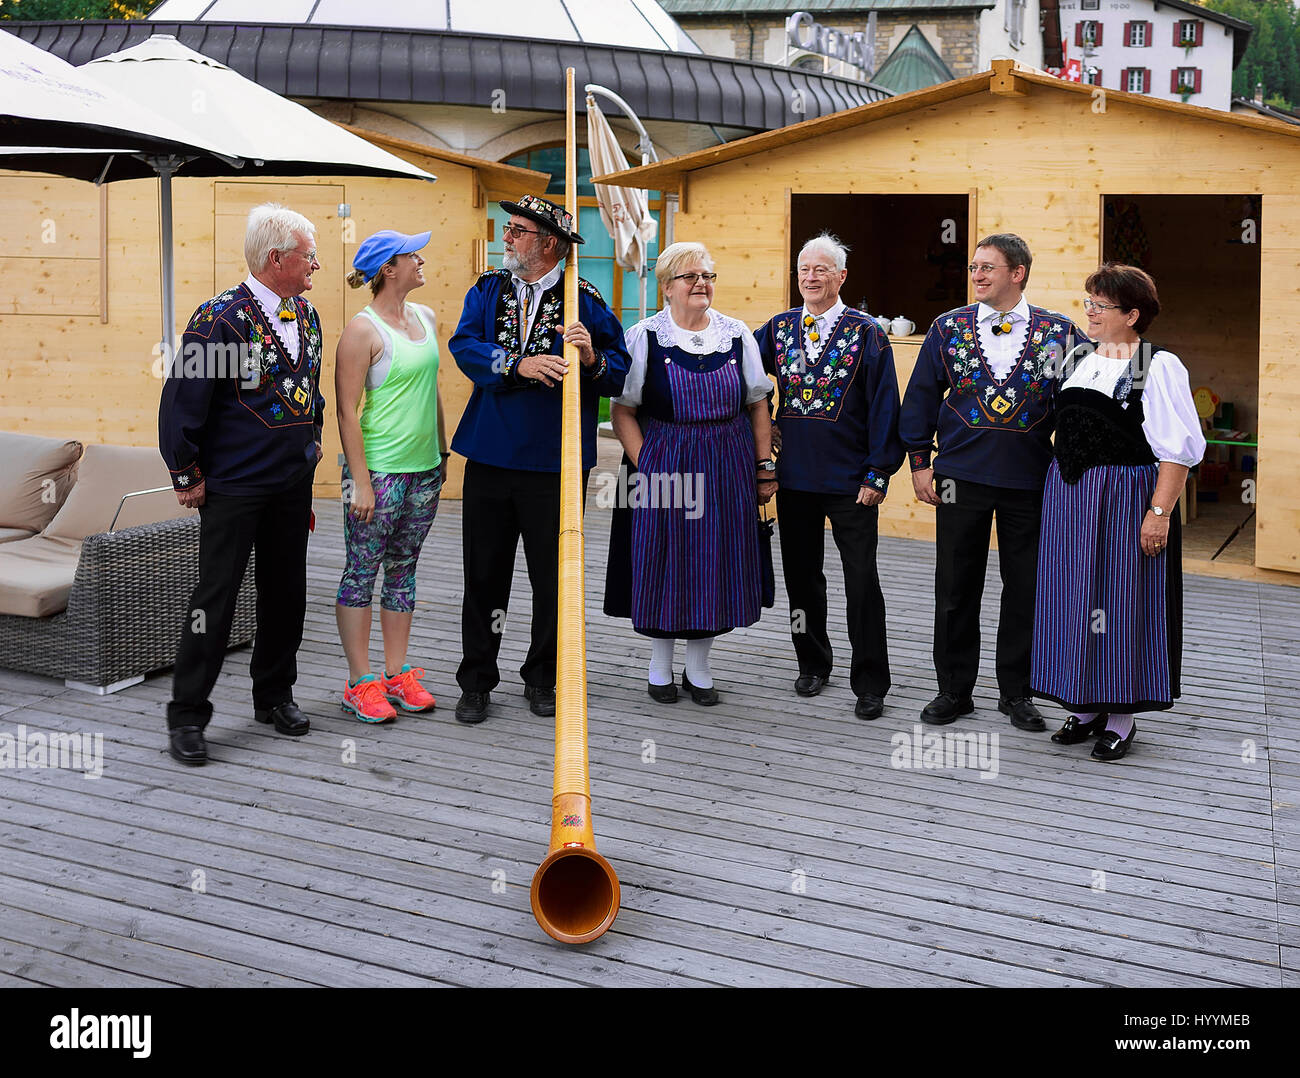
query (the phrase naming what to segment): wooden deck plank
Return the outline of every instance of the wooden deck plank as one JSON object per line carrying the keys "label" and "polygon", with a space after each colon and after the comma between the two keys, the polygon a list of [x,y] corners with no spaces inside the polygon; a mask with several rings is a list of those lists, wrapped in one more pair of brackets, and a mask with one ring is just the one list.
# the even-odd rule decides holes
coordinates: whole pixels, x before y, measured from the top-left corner
{"label": "wooden deck plank", "polygon": [[[950,730],[999,735],[997,779],[982,782],[972,770],[905,770],[890,766],[895,734],[910,735],[934,689],[931,658],[932,546],[887,538],[879,544],[895,685],[879,722],[856,721],[844,676],[815,700],[797,700],[784,594],[757,625],[718,639],[712,656],[720,707],[657,706],[644,693],[645,640],[600,614],[608,513],[589,509],[587,603],[593,811],[600,848],[621,873],[625,903],[613,930],[588,949],[564,949],[540,935],[527,906],[527,883],[544,850],[550,796],[551,723],[529,715],[515,674],[527,648],[528,583],[520,555],[489,722],[465,728],[452,720],[461,594],[458,503],[445,503],[423,553],[410,656],[425,667],[439,710],[380,728],[361,726],[337,709],[345,670],[331,609],[344,554],[337,505],[320,502],[309,552],[309,605],[296,696],[314,722],[309,738],[282,739],[249,720],[248,649],[231,653],[215,692],[209,767],[182,770],[166,756],[162,727],[171,679],[161,675],[105,699],[69,692],[56,681],[0,672],[0,727],[103,732],[106,771],[97,781],[64,772],[0,773],[0,841],[16,852],[13,866],[0,866],[0,898],[34,933],[50,922],[94,935],[93,953],[65,933],[0,943],[0,974],[22,983],[94,984],[106,976],[150,978],[149,953],[165,954],[154,981],[243,984],[248,976],[320,983],[587,984],[954,984],[1275,985],[1296,981],[1300,900],[1300,676],[1300,590],[1243,581],[1188,577],[1183,697],[1172,712],[1140,717],[1137,747],[1123,764],[1107,766],[1013,728],[997,712],[991,675],[998,586],[995,554],[990,558],[978,713]],[[838,564],[828,543],[832,646],[847,657]],[[201,920],[185,878],[196,866],[209,873]],[[342,762],[345,741],[354,744],[357,763]]]}

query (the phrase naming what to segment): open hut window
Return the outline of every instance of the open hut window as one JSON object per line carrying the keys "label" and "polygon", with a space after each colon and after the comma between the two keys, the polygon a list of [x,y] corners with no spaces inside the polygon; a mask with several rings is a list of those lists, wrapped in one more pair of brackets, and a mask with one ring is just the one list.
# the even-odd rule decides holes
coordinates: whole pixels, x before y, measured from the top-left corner
{"label": "open hut window", "polygon": [[849,247],[848,276],[841,290],[841,299],[848,305],[891,318],[902,316],[916,323],[916,333],[923,333],[938,315],[967,303],[967,266],[972,239],[968,227],[969,193],[932,195],[821,194],[791,195],[788,296],[790,307],[800,304],[796,264],[799,250],[807,240],[826,230],[836,235]]}

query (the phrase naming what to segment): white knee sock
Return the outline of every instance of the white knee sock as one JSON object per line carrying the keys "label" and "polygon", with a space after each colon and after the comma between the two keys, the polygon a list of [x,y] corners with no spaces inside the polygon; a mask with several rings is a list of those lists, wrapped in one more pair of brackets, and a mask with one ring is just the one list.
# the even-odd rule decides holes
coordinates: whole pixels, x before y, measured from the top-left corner
{"label": "white knee sock", "polygon": [[673,669],[675,642],[674,638],[652,639],[651,657],[649,666],[648,679],[650,684],[661,686],[673,684],[675,680]]}
{"label": "white knee sock", "polygon": [[713,641],[711,637],[707,638],[687,640],[686,647],[685,672],[691,684],[699,688],[707,689],[713,686],[709,662],[709,654]]}
{"label": "white knee sock", "polygon": [[1127,738],[1134,725],[1134,714],[1120,714],[1110,713],[1105,730],[1118,734],[1122,739]]}

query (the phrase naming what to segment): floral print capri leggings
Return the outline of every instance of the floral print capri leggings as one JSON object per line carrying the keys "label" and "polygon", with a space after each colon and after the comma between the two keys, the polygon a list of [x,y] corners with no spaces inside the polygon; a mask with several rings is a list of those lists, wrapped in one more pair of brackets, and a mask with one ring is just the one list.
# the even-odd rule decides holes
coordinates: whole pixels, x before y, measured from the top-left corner
{"label": "floral print capri leggings", "polygon": [[[346,497],[344,501],[344,526],[346,549],[346,563],[337,594],[337,605],[366,608],[372,604],[375,584],[380,564],[385,569],[380,603],[383,609],[406,613],[414,610],[416,566],[421,547],[434,521],[442,483],[439,469],[413,473],[370,472],[375,499],[374,514],[369,522],[358,521],[349,510]],[[352,482],[346,465],[343,470],[344,491],[348,490]]]}

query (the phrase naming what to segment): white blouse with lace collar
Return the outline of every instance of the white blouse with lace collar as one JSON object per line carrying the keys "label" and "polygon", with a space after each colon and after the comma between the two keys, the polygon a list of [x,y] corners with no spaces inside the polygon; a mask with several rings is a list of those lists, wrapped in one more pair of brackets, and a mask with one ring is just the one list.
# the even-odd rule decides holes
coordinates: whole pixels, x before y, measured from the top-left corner
{"label": "white blouse with lace collar", "polygon": [[633,409],[641,405],[648,354],[648,336],[652,331],[664,347],[676,346],[694,355],[709,355],[727,350],[737,337],[741,338],[743,380],[746,390],[744,404],[748,405],[765,398],[772,391],[772,384],[763,369],[761,357],[753,334],[744,323],[709,308],[709,323],[699,331],[686,330],[676,324],[667,308],[625,330],[625,340],[631,359],[622,394],[613,402]]}

